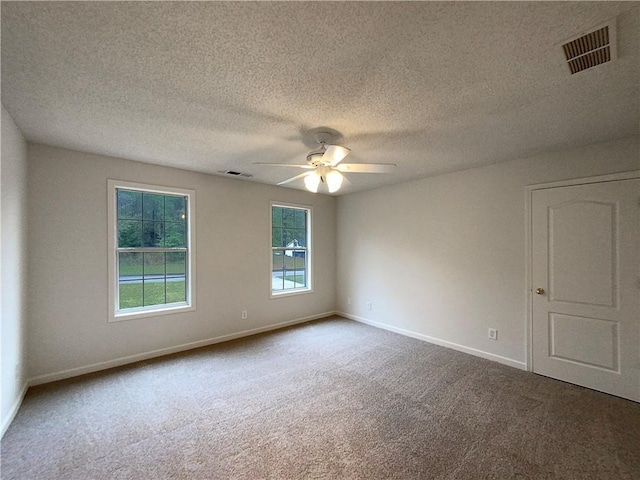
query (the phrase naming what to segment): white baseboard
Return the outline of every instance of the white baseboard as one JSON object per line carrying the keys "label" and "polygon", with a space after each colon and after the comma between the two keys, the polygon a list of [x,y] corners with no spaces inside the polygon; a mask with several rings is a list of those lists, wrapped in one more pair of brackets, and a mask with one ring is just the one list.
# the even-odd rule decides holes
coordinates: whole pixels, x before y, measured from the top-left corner
{"label": "white baseboard", "polygon": [[25,382],[23,386],[22,390],[20,394],[16,399],[6,417],[7,418],[2,419],[2,423],[0,427],[0,438],[2,438],[16,415],[21,405],[26,393],[29,386],[28,382]]}
{"label": "white baseboard", "polygon": [[314,315],[257,328],[220,336],[167,348],[160,349],[115,359],[38,376],[29,379],[28,385],[33,386],[74,377],[124,365],[197,348],[275,330],[302,323],[303,323],[337,314],[333,311]]}
{"label": "white baseboard", "polygon": [[527,370],[526,363],[505,357],[480,350],[433,337],[390,325],[343,312],[338,311],[336,314],[362,323],[403,335],[418,339],[430,343],[449,348],[499,363],[522,370]]}

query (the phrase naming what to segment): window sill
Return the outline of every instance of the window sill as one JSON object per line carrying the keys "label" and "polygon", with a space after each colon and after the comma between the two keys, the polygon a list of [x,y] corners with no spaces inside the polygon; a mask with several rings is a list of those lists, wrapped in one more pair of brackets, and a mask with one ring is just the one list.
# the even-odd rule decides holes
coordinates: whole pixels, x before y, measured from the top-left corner
{"label": "window sill", "polygon": [[172,314],[183,313],[195,310],[195,305],[190,305],[185,303],[183,304],[177,304],[174,306],[160,308],[146,309],[142,308],[129,310],[115,313],[109,320],[109,322],[117,322],[158,316]]}
{"label": "window sill", "polygon": [[305,289],[287,290],[274,292],[272,289],[270,296],[271,299],[285,297],[301,295],[313,293],[313,289],[309,288]]}

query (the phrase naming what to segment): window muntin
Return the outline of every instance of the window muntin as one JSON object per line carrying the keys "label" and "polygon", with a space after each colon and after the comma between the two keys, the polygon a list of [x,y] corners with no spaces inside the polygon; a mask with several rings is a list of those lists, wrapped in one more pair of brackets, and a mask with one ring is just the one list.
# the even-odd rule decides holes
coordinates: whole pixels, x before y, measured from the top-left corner
{"label": "window muntin", "polygon": [[191,235],[194,192],[177,190],[164,191],[150,186],[110,181],[110,189],[112,214],[110,228],[112,241],[110,270],[113,274],[110,283],[111,320],[119,320],[132,315],[143,316],[168,312],[178,309],[193,309],[194,303],[192,292],[192,261]]}
{"label": "window muntin", "polygon": [[310,228],[311,212],[310,208],[296,206],[272,204],[271,209],[271,287],[272,295],[287,293],[311,291],[310,263]]}

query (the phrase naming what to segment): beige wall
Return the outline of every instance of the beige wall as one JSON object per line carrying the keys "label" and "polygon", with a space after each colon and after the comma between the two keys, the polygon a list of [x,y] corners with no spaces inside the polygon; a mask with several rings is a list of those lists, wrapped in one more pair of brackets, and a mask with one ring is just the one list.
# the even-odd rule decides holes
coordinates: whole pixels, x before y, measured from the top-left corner
{"label": "beige wall", "polygon": [[[527,158],[496,165],[423,179],[338,198],[337,219],[338,310],[389,327],[463,347],[467,351],[522,367],[525,360],[525,185],[640,169],[640,144],[637,136],[617,141]],[[486,338],[489,327],[499,329],[499,341]],[[372,310],[367,309],[366,302],[372,302]]]}
{"label": "beige wall", "polygon": [[[300,191],[39,145],[29,145],[29,267],[30,289],[29,318],[29,376],[39,381],[57,378],[56,373],[79,374],[88,366],[114,360],[334,311],[335,302],[335,198]],[[109,323],[107,289],[107,178],[196,190],[197,277],[196,282],[197,310],[191,312]],[[270,299],[270,204],[272,200],[313,206],[314,290],[312,294]],[[248,310],[248,319],[241,320],[241,310]]]}
{"label": "beige wall", "polygon": [[24,138],[9,114],[2,105],[1,152],[0,170],[1,184],[1,249],[0,254],[1,276],[0,301],[1,307],[1,359],[2,363],[1,396],[1,420],[0,435],[4,433],[17,409],[26,385],[26,273],[27,251],[26,245],[27,209],[27,169],[26,144]]}

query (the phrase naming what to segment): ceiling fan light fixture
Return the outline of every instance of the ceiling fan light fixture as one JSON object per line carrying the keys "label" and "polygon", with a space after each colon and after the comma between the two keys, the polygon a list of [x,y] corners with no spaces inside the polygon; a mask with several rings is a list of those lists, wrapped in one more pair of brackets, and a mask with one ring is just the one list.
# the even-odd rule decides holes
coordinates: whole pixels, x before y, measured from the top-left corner
{"label": "ceiling fan light fixture", "polygon": [[313,193],[317,193],[321,183],[326,183],[327,187],[325,191],[329,193],[335,193],[345,184],[350,183],[341,172],[356,173],[390,173],[396,165],[392,164],[363,164],[359,163],[349,164],[340,163],[352,151],[346,147],[330,143],[333,138],[341,137],[337,132],[333,133],[328,131],[315,131],[312,136],[320,146],[307,154],[307,164],[303,165],[284,163],[270,163],[256,162],[255,164],[262,165],[306,169],[306,172],[276,183],[280,186],[303,179],[306,189]]}
{"label": "ceiling fan light fixture", "polygon": [[326,181],[329,192],[333,193],[339,190],[343,182],[343,175],[339,172],[335,170],[332,170],[326,174]]}
{"label": "ceiling fan light fixture", "polygon": [[304,177],[305,186],[309,191],[313,193],[317,193],[319,185],[321,180],[320,175],[314,172]]}

